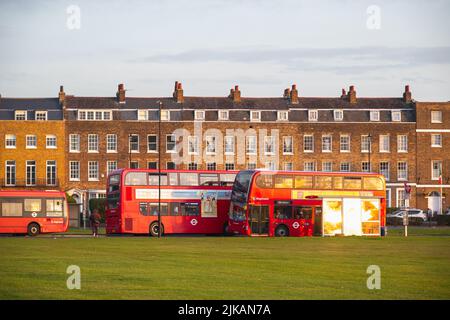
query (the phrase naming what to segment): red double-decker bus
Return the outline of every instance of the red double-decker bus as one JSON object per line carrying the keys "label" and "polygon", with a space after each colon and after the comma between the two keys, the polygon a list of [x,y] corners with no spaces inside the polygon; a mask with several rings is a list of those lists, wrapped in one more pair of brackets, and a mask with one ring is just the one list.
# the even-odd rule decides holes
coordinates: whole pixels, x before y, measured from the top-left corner
{"label": "red double-decker bus", "polygon": [[278,236],[305,236],[320,235],[324,236],[343,235],[358,235],[377,236],[385,234],[385,223],[386,201],[385,181],[383,176],[374,173],[318,172],[247,170],[239,173],[236,177],[232,192],[229,214],[229,222],[228,231],[236,234]]}
{"label": "red double-decker bus", "polygon": [[192,234],[223,234],[228,224],[228,212],[232,187],[237,171],[198,171],[176,170],[161,170],[161,187],[159,196],[159,170],[141,169],[120,169],[113,172],[108,176],[107,193],[106,226],[106,234],[118,234],[125,233],[158,235],[158,215],[159,205],[161,209],[161,234],[177,233]]}
{"label": "red double-decker bus", "polygon": [[0,233],[21,233],[33,236],[43,233],[63,232],[67,231],[69,221],[68,214],[68,210],[65,193],[57,191],[0,191]]}

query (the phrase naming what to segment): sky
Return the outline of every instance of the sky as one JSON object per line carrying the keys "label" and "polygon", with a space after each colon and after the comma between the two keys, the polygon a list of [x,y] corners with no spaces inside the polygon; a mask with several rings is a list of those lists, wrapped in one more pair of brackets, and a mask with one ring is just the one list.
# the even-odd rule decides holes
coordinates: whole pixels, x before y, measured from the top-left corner
{"label": "sky", "polygon": [[341,95],[341,89],[354,85],[358,96],[373,97],[401,97],[406,84],[410,85],[413,98],[419,101],[450,101],[450,0],[369,0],[309,0],[210,0],[88,1],[0,0],[0,93],[2,97],[56,97],[60,85],[64,85],[66,94],[81,96],[114,96],[119,83],[124,83],[128,96],[171,96],[175,81],[182,81],[185,96],[227,96],[233,85],[239,85],[242,97],[281,97],[284,89],[296,83],[301,96],[335,97]]}

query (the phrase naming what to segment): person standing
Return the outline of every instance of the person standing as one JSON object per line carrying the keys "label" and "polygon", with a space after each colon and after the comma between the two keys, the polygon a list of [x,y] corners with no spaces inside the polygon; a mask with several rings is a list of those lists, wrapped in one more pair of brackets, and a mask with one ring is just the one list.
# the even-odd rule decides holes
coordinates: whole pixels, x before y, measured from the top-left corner
{"label": "person standing", "polygon": [[98,229],[100,225],[101,216],[100,215],[98,211],[98,209],[94,209],[90,216],[90,220],[92,231],[93,238],[94,237],[98,237]]}

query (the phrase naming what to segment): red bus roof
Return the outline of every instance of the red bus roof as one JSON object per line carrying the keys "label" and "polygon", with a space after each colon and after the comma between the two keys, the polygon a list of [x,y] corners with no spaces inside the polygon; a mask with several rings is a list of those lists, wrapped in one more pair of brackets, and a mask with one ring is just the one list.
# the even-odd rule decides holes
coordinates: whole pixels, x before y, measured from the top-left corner
{"label": "red bus roof", "polygon": [[259,169],[255,169],[253,170],[242,170],[244,171],[258,173],[280,174],[284,174],[289,175],[289,174],[300,175],[321,175],[350,176],[384,176],[381,174],[370,172],[334,172],[312,171],[288,171]]}
{"label": "red bus roof", "polygon": [[[240,172],[237,170],[177,170],[161,169],[160,173],[207,173],[211,174],[215,173],[226,174],[236,174]],[[121,174],[129,172],[142,172],[157,173],[160,171],[157,169],[136,169],[126,168],[123,168],[112,171],[109,175]]]}

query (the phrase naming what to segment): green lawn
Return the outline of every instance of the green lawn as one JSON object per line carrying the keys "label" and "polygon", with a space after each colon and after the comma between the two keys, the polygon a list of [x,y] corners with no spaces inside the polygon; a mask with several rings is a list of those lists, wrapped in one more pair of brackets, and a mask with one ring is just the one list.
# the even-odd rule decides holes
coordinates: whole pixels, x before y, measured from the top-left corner
{"label": "green lawn", "polygon": [[[385,238],[256,238],[234,237],[168,237],[160,239],[144,237],[108,238],[96,238],[6,237],[0,238],[0,299],[267,299],[450,299],[450,228],[434,228],[440,231],[420,236],[413,236],[417,231],[410,230],[412,237],[404,238],[396,228]],[[78,265],[81,269],[81,290],[67,290],[66,285],[66,268],[70,265]],[[366,270],[369,265],[378,265],[381,269],[381,290],[368,290],[366,286]]]}

